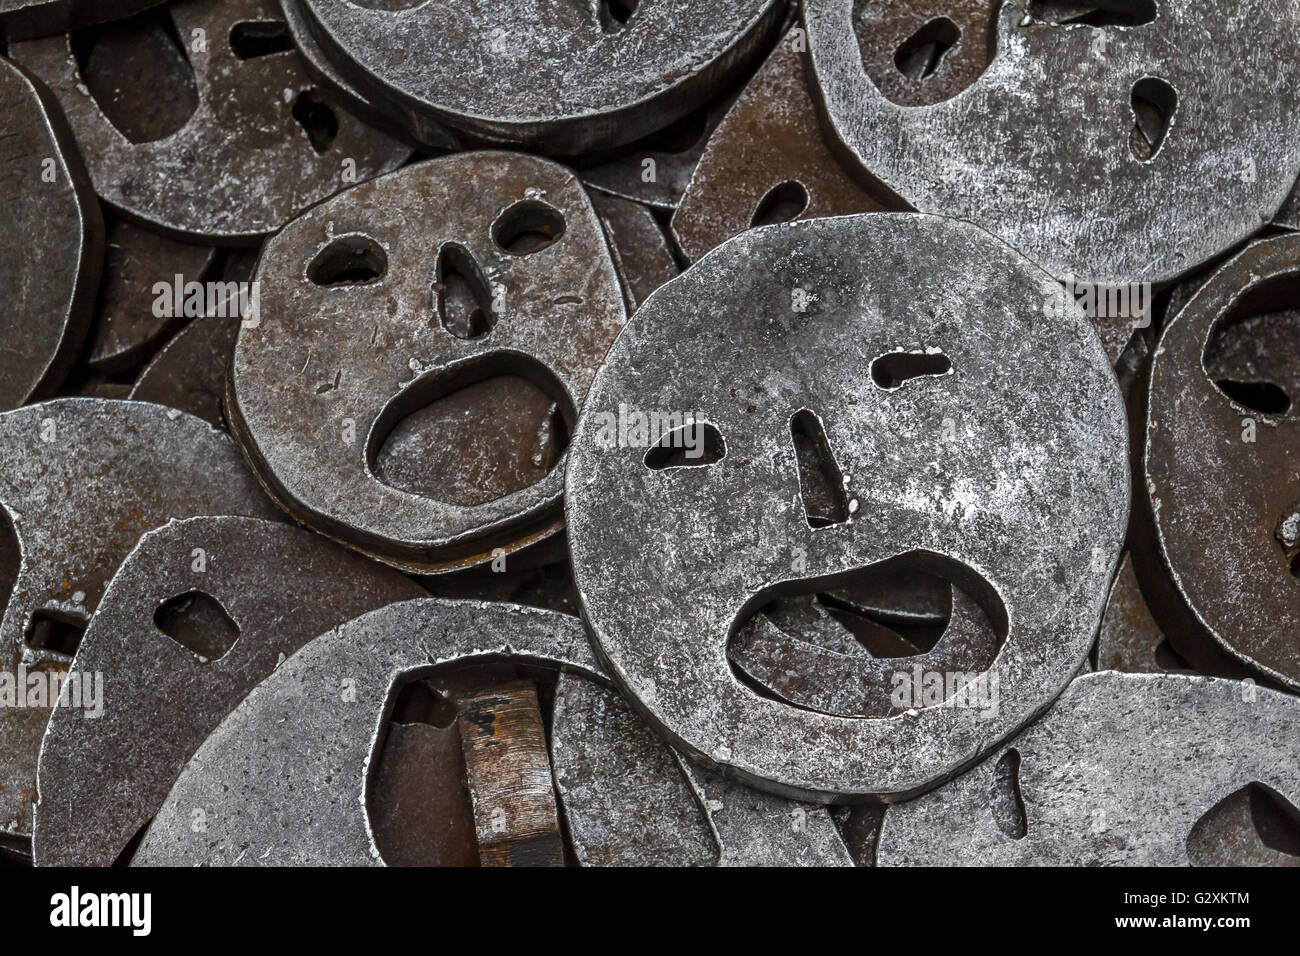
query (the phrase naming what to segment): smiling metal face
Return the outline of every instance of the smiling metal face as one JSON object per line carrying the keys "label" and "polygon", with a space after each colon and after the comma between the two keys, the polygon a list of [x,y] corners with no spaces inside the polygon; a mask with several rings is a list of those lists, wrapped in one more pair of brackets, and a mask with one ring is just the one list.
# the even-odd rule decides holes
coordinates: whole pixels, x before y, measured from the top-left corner
{"label": "smiling metal face", "polygon": [[[597,376],[570,449],[566,493],[569,540],[584,611],[613,676],[671,741],[776,793],[822,799],[909,794],[933,785],[979,756],[1048,705],[1085,658],[1122,540],[1128,511],[1127,437],[1120,396],[1096,335],[1056,283],[1006,246],[972,226],[924,216],[882,214],[800,222],[756,230],[731,240],[650,297],[626,327]],[[1006,640],[985,676],[1000,689],[996,710],[924,705],[890,719],[835,717],[756,694],[727,664],[727,640],[754,610],[776,596],[827,590],[866,568],[899,556],[944,573],[976,601]]]}

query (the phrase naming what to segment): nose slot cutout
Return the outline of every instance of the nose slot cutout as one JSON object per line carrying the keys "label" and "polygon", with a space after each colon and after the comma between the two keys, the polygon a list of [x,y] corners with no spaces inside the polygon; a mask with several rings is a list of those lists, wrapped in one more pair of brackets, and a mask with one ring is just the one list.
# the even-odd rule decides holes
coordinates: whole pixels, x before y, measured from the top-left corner
{"label": "nose slot cutout", "polygon": [[383,278],[387,270],[387,256],[383,248],[376,240],[362,233],[349,233],[335,238],[314,257],[308,266],[306,273],[309,280],[319,286],[329,287],[372,284]]}
{"label": "nose slot cutout", "polygon": [[797,181],[785,181],[771,188],[762,198],[756,208],[751,223],[751,227],[757,227],[792,221],[798,218],[808,207],[810,200],[806,187]]}
{"label": "nose slot cutout", "polygon": [[807,523],[813,529],[849,522],[851,512],[843,474],[830,448],[821,419],[809,409],[802,409],[791,418],[790,426],[800,484],[800,495]]}
{"label": "nose slot cutout", "polygon": [[264,21],[244,21],[236,23],[231,29],[229,37],[230,47],[238,59],[247,60],[292,51],[294,47],[287,25],[283,21],[268,20]]}
{"label": "nose slot cutout", "polygon": [[187,124],[199,105],[197,81],[189,57],[166,7],[124,20],[72,32],[71,47],[83,83],[109,123],[132,144],[155,142],[173,135]]}
{"label": "nose slot cutout", "polygon": [[1105,2],[1082,2],[1078,0],[1029,0],[1029,14],[1032,19],[1042,23],[1060,26],[1081,25],[1096,27],[1119,26],[1136,26],[1152,23],[1156,14],[1155,0],[1109,0]]}
{"label": "nose slot cutout", "polygon": [[486,355],[443,372],[422,377],[392,399],[375,421],[368,447],[368,467],[377,480],[398,490],[467,507],[484,504],[525,489],[548,475],[560,460],[568,442],[575,413],[553,373],[539,362],[518,354],[500,352]]}
{"label": "nose slot cutout", "polygon": [[170,639],[194,653],[204,664],[222,659],[232,649],[239,637],[239,628],[219,601],[203,591],[193,589],[166,600],[155,610],[154,625]]}
{"label": "nose slot cutout", "polygon": [[1252,782],[1222,799],[1200,817],[1190,830],[1186,843],[1189,859],[1194,866],[1300,866],[1300,811],[1277,791],[1259,782]]}
{"label": "nose slot cutout", "polygon": [[497,317],[493,309],[492,297],[487,280],[474,257],[466,248],[458,243],[445,243],[439,250],[435,270],[436,278],[433,290],[434,310],[442,327],[457,338],[471,340],[484,336],[494,327]]}
{"label": "nose slot cutout", "polygon": [[339,129],[338,117],[334,110],[315,89],[309,89],[302,92],[296,97],[291,111],[294,118],[307,136],[314,150],[319,154],[324,154],[332,144],[337,136]]}
{"label": "nose slot cutout", "polygon": [[1177,106],[1177,93],[1165,80],[1154,77],[1147,77],[1138,81],[1132,88],[1130,103],[1134,121],[1129,140],[1130,150],[1134,158],[1142,162],[1149,162],[1155,158],[1164,142],[1173,123]]}
{"label": "nose slot cutout", "polygon": [[960,42],[961,31],[949,17],[940,16],[928,21],[898,47],[894,58],[895,66],[900,73],[914,81],[920,82],[934,74],[950,51]]}
{"label": "nose slot cutout", "polygon": [[491,228],[491,235],[494,242],[501,250],[511,255],[522,256],[534,254],[558,242],[563,236],[566,226],[563,214],[551,204],[535,199],[524,199],[513,204],[497,217]]}
{"label": "nose slot cutout", "polygon": [[1017,841],[1027,836],[1027,818],[1020,783],[1021,754],[1016,748],[1010,748],[1002,754],[994,768],[989,797],[990,810],[999,829],[1007,836]]}
{"label": "nose slot cutout", "polygon": [[726,443],[718,429],[709,422],[691,422],[665,432],[644,456],[644,466],[652,471],[673,468],[706,466],[715,464],[726,456]]}
{"label": "nose slot cutout", "polygon": [[910,351],[897,351],[882,354],[873,360],[870,370],[873,381],[878,387],[888,390],[897,389],[907,381],[917,378],[944,375],[951,371],[952,363],[947,356],[938,352]]}

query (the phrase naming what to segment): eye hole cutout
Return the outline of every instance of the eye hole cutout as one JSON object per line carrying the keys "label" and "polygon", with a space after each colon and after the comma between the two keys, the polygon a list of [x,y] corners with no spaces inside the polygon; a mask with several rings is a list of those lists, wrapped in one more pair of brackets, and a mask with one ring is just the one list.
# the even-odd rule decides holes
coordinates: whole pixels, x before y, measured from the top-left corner
{"label": "eye hole cutout", "polygon": [[598,17],[603,31],[607,34],[612,34],[622,32],[636,12],[639,5],[639,0],[600,0]]}
{"label": "eye hole cutout", "polygon": [[497,318],[488,281],[473,255],[462,244],[449,242],[440,246],[435,267],[435,282],[433,288],[434,310],[443,329],[459,339],[472,340],[480,338],[489,333],[496,324]]}
{"label": "eye hole cutout", "polygon": [[320,250],[307,267],[307,278],[316,285],[326,287],[368,285],[378,282],[385,276],[387,269],[387,254],[376,240],[362,233],[349,233],[337,237]]}
{"label": "eye hole cutout", "polygon": [[339,132],[338,116],[333,108],[320,94],[315,88],[302,91],[295,99],[291,112],[293,117],[303,130],[316,153],[323,155],[333,143]]}
{"label": "eye hole cutout", "polygon": [[1133,85],[1129,102],[1135,122],[1130,132],[1129,141],[1130,152],[1137,161],[1145,163],[1152,162],[1158,154],[1174,121],[1178,99],[1176,91],[1165,80],[1155,77],[1145,77]]}
{"label": "eye hole cutout", "polygon": [[1103,2],[1084,3],[1079,0],[1030,0],[1028,11],[1030,18],[1037,22],[1057,26],[1067,26],[1078,25],[1096,27],[1119,26],[1138,26],[1150,23],[1154,20],[1157,12],[1154,0],[1107,0]]}
{"label": "eye hole cutout", "polygon": [[751,228],[793,221],[799,217],[808,207],[810,199],[807,189],[802,183],[790,179],[770,188],[758,203],[751,221]]}
{"label": "eye hole cutout", "polygon": [[[185,127],[199,106],[197,81],[187,46],[182,42],[168,8],[156,8],[129,18],[71,31],[69,38],[79,77],[108,122],[130,143],[140,144],[164,140]],[[138,109],[139,102],[149,102],[149,109]]]}
{"label": "eye hole cutout", "polygon": [[995,766],[990,786],[990,808],[998,828],[1007,836],[1015,840],[1023,839],[1027,833],[1027,817],[1020,784],[1021,753],[1016,749],[1011,748],[1002,754]]}
{"label": "eye hole cutout", "polygon": [[295,50],[286,22],[275,20],[258,20],[256,21],[241,21],[232,26],[229,36],[229,43],[232,51],[239,60],[243,61]]}
{"label": "eye hole cutout", "polygon": [[88,623],[83,616],[55,609],[46,608],[34,611],[23,640],[31,650],[42,651],[73,657],[76,653]]}
{"label": "eye hole cutout", "polygon": [[916,82],[925,81],[937,71],[945,58],[960,42],[961,30],[952,20],[943,15],[930,20],[924,24],[898,47],[894,59],[895,66],[900,73]]}
{"label": "eye hole cutout", "polygon": [[800,496],[806,521],[810,528],[817,529],[848,522],[855,508],[856,502],[850,502],[845,486],[845,479],[832,451],[820,417],[808,409],[801,409],[791,417],[790,426],[799,478]]}
{"label": "eye hole cutout", "polygon": [[520,257],[530,255],[552,246],[563,237],[566,227],[564,216],[558,209],[546,202],[535,199],[526,199],[514,203],[498,216],[491,226],[491,236],[497,247],[507,254]]}
{"label": "eye hole cutout", "polygon": [[945,375],[952,371],[952,362],[943,352],[919,351],[894,351],[879,355],[871,363],[870,371],[872,379],[876,386],[885,390],[895,390],[912,379]]}
{"label": "eye hole cutout", "polygon": [[203,591],[192,589],[164,601],[155,611],[153,619],[156,627],[170,639],[193,653],[201,663],[211,663],[219,660],[229,653],[239,638],[239,628],[219,601]]}
{"label": "eye hole cutout", "polygon": [[698,467],[714,465],[724,458],[727,452],[725,440],[716,426],[707,422],[692,422],[666,431],[644,455],[643,464],[649,470],[662,470],[689,467]]}
{"label": "eye hole cutout", "polygon": [[1200,817],[1189,832],[1186,843],[1189,860],[1195,866],[1260,866],[1295,865],[1300,861],[1300,809],[1272,788],[1259,782],[1252,782],[1223,798]]}
{"label": "eye hole cutout", "polygon": [[1272,276],[1256,283],[1234,300],[1214,322],[1202,355],[1202,367],[1207,378],[1223,396],[1250,412],[1272,418],[1291,417],[1296,412],[1295,402],[1300,396],[1292,393],[1300,384],[1300,370],[1294,363],[1300,360],[1300,351],[1295,344],[1300,338],[1300,272]]}

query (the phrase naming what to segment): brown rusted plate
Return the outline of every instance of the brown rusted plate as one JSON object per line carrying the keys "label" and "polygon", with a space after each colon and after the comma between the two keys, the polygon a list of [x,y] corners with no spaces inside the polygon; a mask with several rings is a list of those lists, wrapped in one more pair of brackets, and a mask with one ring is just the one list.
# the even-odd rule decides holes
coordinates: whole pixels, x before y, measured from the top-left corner
{"label": "brown rusted plate", "polygon": [[342,189],[399,166],[412,154],[410,148],[372,129],[331,102],[305,73],[274,0],[181,0],[139,20],[102,28],[82,70],[69,35],[15,44],[10,53],[50,85],[67,114],[100,197],[124,216],[171,235],[212,244],[249,244],[277,228],[304,209]]}
{"label": "brown rusted plate", "polygon": [[499,685],[462,699],[459,703],[459,729],[481,863],[485,866],[564,866],[564,853],[545,731],[535,687],[527,681]]}
{"label": "brown rusted plate", "polygon": [[828,147],[817,122],[803,56],[799,51],[803,30],[790,32],[776,47],[708,141],[685,194],[671,221],[672,232],[688,261],[694,262],[725,240],[753,226],[796,219],[874,211],[884,208],[841,167]]}

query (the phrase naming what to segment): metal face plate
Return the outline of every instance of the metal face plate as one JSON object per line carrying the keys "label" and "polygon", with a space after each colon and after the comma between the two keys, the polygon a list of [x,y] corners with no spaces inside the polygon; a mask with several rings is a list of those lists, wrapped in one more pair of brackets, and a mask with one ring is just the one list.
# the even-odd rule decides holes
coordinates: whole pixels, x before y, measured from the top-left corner
{"label": "metal face plate", "polygon": [[[1288,695],[1240,682],[1213,678],[1106,671],[1079,676],[1042,718],[1027,728],[998,754],[932,793],[888,808],[881,828],[877,865],[983,865],[1170,866],[1253,863],[1279,856],[1237,822],[1209,812],[1225,805],[1252,783],[1265,786],[1295,807],[1300,806],[1300,774],[1295,757],[1300,731],[1300,702]],[[1221,859],[1221,842],[1240,846],[1235,858]]]}
{"label": "metal face plate", "polygon": [[[15,45],[10,53],[54,89],[88,163],[98,196],[122,214],[157,230],[193,241],[220,244],[251,244],[305,209],[352,184],[396,168],[410,156],[411,149],[370,128],[321,97],[292,48],[241,59],[232,39],[244,24],[282,23],[274,0],[182,0],[166,8],[178,36],[187,39],[183,52],[193,69],[198,105],[183,126],[161,139],[134,143],[110,122],[80,73],[69,35]],[[314,144],[308,129],[315,114],[325,118],[323,138]],[[132,105],[136,110],[150,110],[148,102]]]}
{"label": "metal face plate", "polygon": [[[377,750],[395,685],[430,674],[439,665],[508,662],[560,669],[603,682],[580,620],[551,612],[508,605],[424,599],[396,604],[365,614],[317,638],[281,665],[228,716],[199,749],[175,785],[132,861],[136,865],[211,863],[215,865],[383,865],[367,819],[367,766]],[[195,833],[190,824],[193,808],[203,808],[207,832]]]}
{"label": "metal face plate", "polygon": [[[37,779],[41,800],[34,815],[33,854],[36,865],[111,865],[138,830],[154,816],[188,759],[219,723],[280,662],[313,637],[368,610],[424,595],[423,589],[403,575],[303,530],[286,524],[239,517],[198,517],[169,523],[143,537],[111,581],[78,648],[68,680],[104,682],[99,713],[65,703],[54,709],[42,744]],[[202,609],[159,622],[160,611],[197,593],[215,601],[233,628],[201,617]]]}
{"label": "metal face plate", "polygon": [[[184,413],[147,403],[93,399],[59,399],[0,414],[0,503],[8,517],[20,559],[0,631],[0,660],[8,673],[66,670],[71,659],[64,649],[43,645],[43,622],[82,627],[94,611],[111,577],[143,533],[174,519],[200,514],[236,514],[272,518],[279,514],[259,488],[229,438],[207,424]],[[29,833],[38,746],[50,711],[46,706],[0,708],[0,828],[10,833]]]}
{"label": "metal face plate", "polygon": [[98,287],[103,250],[103,226],[100,210],[60,113],[51,96],[19,68],[0,57],[0,187],[0,234],[8,238],[0,245],[0,292],[6,299],[5,345],[0,354],[0,411],[18,406],[36,394],[53,390],[62,380],[83,342]]}
{"label": "metal face plate", "polygon": [[[1215,272],[1164,330],[1151,369],[1145,454],[1146,485],[1160,554],[1183,604],[1191,613],[1186,626],[1200,630],[1247,666],[1293,688],[1300,688],[1300,421],[1295,404],[1300,393],[1300,236],[1286,235],[1255,242]],[[1245,385],[1267,383],[1281,395],[1272,414],[1228,396],[1229,380]],[[1219,330],[1236,333],[1236,353],[1212,355]]]}
{"label": "metal face plate", "polygon": [[[1128,27],[1036,21],[1026,0],[1007,0],[997,13],[995,56],[973,85],[949,100],[919,107],[892,103],[868,76],[853,22],[854,0],[811,0],[803,5],[812,61],[830,128],[870,175],[916,209],[972,221],[1016,247],[1058,278],[1112,284],[1168,282],[1252,235],[1277,212],[1300,171],[1300,103],[1292,94],[1300,78],[1300,2],[1252,0],[1225,6],[1212,0],[1161,0],[1151,5],[1153,20]],[[1215,42],[1206,42],[1205,23],[1216,23]]]}
{"label": "metal face plate", "polygon": [[140,374],[128,396],[133,399],[166,405],[199,417],[218,428],[224,428],[222,406],[232,355],[240,325],[240,318],[202,317],[182,329],[155,356]]}
{"label": "metal face plate", "polygon": [[[235,352],[228,412],[233,430],[274,495],[303,523],[411,570],[441,570],[486,562],[497,547],[510,551],[558,531],[564,466],[555,432],[571,425],[598,364],[626,320],[621,292],[599,220],[574,174],[551,162],[518,154],[486,152],[446,156],[361,185],[308,212],[268,242],[259,266],[262,322],[241,331]],[[420,432],[418,415],[440,403],[508,387],[501,407],[519,413],[492,418],[516,430],[495,440],[487,432],[449,450],[451,431]],[[407,454],[412,434],[415,446],[482,459],[483,496],[469,500],[461,481],[416,484],[429,458]],[[520,436],[546,446],[521,453]],[[421,461],[413,476],[401,471],[401,462]]]}
{"label": "metal face plate", "polygon": [[548,0],[522,0],[504,5],[465,0],[422,3],[400,10],[367,8],[347,0],[302,0],[322,51],[363,95],[412,127],[431,120],[461,129],[489,142],[522,144],[550,152],[570,155],[631,142],[685,115],[726,84],[778,26],[786,5],[780,0],[643,0],[623,23],[595,4],[557,4]]}
{"label": "metal face plate", "polygon": [[[748,232],[724,244],[649,298],[619,337],[594,383],[571,447],[566,490],[568,537],[583,611],[613,677],[675,745],[764,789],[823,801],[916,793],[956,772],[1044,709],[1082,663],[1095,633],[1125,530],[1129,495],[1127,433],[1120,393],[1095,333],[1055,280],[973,226],[919,215],[873,214],[789,223]],[[726,643],[748,614],[782,593],[833,590],[848,576],[899,555],[950,569],[1008,637],[987,677],[1001,688],[997,714],[935,705],[892,719],[856,719],[806,711],[757,695],[728,667]],[[840,492],[844,515],[836,522],[819,521],[800,492],[805,466],[794,439],[807,426],[823,433],[819,466]],[[707,422],[706,457],[696,466],[663,467],[647,436],[649,419]]]}

